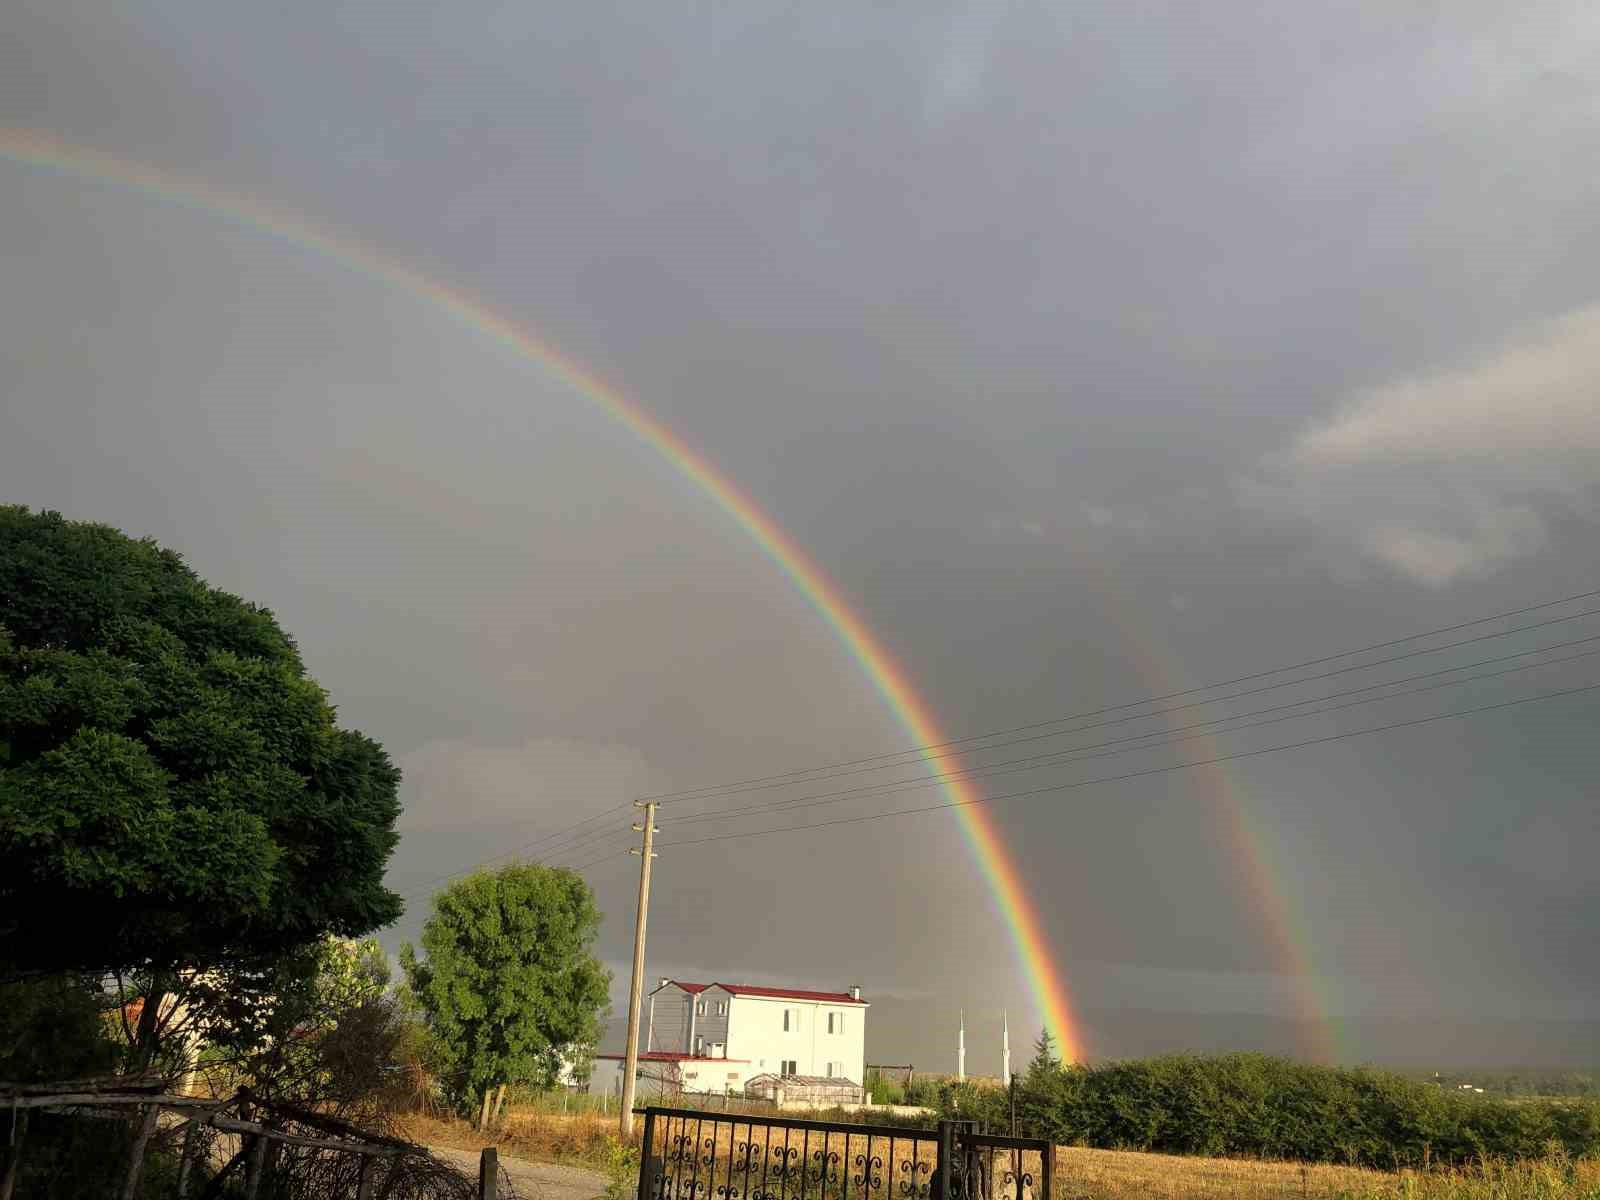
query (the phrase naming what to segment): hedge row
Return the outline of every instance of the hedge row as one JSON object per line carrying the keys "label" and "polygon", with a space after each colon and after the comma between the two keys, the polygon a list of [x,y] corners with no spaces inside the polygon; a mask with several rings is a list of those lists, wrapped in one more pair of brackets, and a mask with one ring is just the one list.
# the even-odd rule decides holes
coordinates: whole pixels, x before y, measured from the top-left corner
{"label": "hedge row", "polygon": [[[1571,1157],[1600,1155],[1600,1101],[1511,1101],[1472,1095],[1375,1069],[1322,1067],[1252,1053],[1214,1056],[1173,1056],[1088,1067],[1035,1062],[1016,1084],[1017,1132],[1071,1145],[1185,1154],[1252,1157],[1393,1167],[1469,1161],[1483,1157],[1531,1157],[1559,1148]],[[1009,1129],[1012,1101],[1003,1088],[948,1084],[940,1096],[941,1115],[979,1119],[991,1130]]]}

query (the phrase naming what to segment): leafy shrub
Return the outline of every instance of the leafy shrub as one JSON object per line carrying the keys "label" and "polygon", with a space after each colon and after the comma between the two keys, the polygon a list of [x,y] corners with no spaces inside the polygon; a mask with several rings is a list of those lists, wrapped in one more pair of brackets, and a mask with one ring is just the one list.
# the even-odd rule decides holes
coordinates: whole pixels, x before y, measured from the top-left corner
{"label": "leafy shrub", "polygon": [[[1600,1153],[1600,1103],[1584,1100],[1509,1102],[1448,1089],[1375,1069],[1322,1067],[1252,1053],[1205,1057],[1178,1055],[1088,1067],[1037,1061],[1018,1083],[1018,1132],[1072,1145],[1185,1154],[1260,1157],[1393,1168],[1423,1166],[1433,1162],[1471,1162],[1487,1157],[1538,1158],[1555,1149],[1574,1158]],[[1009,1102],[1005,1089],[961,1083],[942,1086],[937,1105],[942,1116],[981,1120],[991,1130],[1009,1127]]]}

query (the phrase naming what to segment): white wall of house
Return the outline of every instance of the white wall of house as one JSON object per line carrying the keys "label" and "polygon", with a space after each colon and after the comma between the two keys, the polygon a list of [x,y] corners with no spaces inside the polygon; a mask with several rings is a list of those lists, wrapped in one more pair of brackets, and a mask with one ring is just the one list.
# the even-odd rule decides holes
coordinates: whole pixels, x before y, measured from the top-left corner
{"label": "white wall of house", "polygon": [[863,1004],[843,1004],[740,994],[732,996],[727,1050],[728,1056],[750,1061],[752,1074],[769,1073],[843,1077],[861,1085],[865,1078],[864,1033],[867,1007]]}

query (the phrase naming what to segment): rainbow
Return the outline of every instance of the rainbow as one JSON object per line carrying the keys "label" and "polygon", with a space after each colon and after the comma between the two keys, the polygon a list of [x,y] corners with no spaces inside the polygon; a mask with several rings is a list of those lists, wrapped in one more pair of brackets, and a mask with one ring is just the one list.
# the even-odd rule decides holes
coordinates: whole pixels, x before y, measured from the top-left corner
{"label": "rainbow", "polygon": [[[535,364],[579,393],[655,450],[731,517],[795,586],[849,652],[903,727],[912,744],[931,748],[951,741],[911,678],[831,578],[746,491],[683,438],[591,370],[493,310],[477,298],[353,240],[334,235],[249,197],[197,179],[28,130],[0,128],[0,159],[122,189],[186,207],[297,247],[313,250],[380,284],[425,300],[461,324]],[[1067,1060],[1082,1060],[1085,1044],[1063,972],[1044,933],[1040,916],[976,786],[955,778],[943,784],[972,853],[1013,941],[1014,951],[1043,1023]],[[942,773],[951,770],[949,753],[925,752]]]}
{"label": "rainbow", "polygon": [[[1321,991],[1310,954],[1307,924],[1290,899],[1296,892],[1273,866],[1269,835],[1252,817],[1248,796],[1224,763],[1201,763],[1194,765],[1187,775],[1212,809],[1238,871],[1237,879],[1242,901],[1259,923],[1279,975],[1291,986],[1291,1004],[1301,1037],[1300,1054],[1315,1061],[1330,1062],[1336,1059],[1335,1025]],[[1065,549],[1081,581],[1098,594],[1100,610],[1107,615],[1144,689],[1154,696],[1188,693],[1194,685],[1171,665],[1177,660],[1139,631],[1153,626],[1136,620],[1138,601],[1130,590],[1118,585],[1109,568],[1068,529],[1041,521],[1042,536]],[[1202,760],[1226,758],[1225,751],[1211,733],[1192,738]]]}

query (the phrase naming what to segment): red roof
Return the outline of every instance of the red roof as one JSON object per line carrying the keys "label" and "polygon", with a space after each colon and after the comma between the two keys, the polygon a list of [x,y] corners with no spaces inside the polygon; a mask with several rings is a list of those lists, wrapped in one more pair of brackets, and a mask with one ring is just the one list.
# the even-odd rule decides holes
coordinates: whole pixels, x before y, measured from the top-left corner
{"label": "red roof", "polygon": [[[722,1062],[747,1063],[751,1060],[723,1058],[664,1051],[639,1052],[638,1060],[642,1062],[648,1061],[659,1062]],[[625,1060],[625,1055],[616,1053],[604,1053],[595,1056],[600,1059],[621,1061]]]}
{"label": "red roof", "polygon": [[847,992],[830,992],[721,983],[692,983],[673,980],[669,982],[691,994],[701,992],[710,987],[718,987],[734,995],[747,995],[759,997],[802,1000],[837,1004],[866,1006],[867,1002],[856,998]]}

